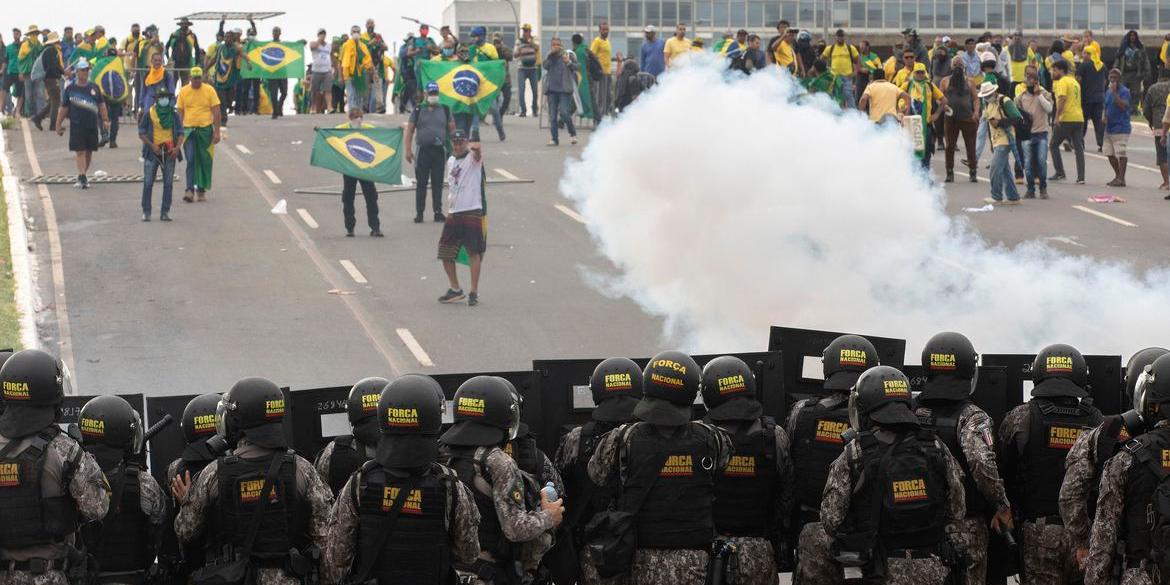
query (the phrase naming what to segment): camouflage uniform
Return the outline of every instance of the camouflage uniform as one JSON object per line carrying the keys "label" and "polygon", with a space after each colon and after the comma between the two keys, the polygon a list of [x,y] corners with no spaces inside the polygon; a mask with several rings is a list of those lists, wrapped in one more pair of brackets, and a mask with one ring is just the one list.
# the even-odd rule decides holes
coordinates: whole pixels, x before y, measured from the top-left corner
{"label": "camouflage uniform", "polygon": [[[582,427],[575,427],[563,436],[555,454],[555,465],[562,474],[567,474],[573,465],[575,465],[580,454],[580,440]],[[619,575],[606,579],[600,577],[589,556],[582,551],[579,557],[581,572],[580,580],[583,585],[624,585],[627,581],[627,575]],[[579,549],[584,543],[577,543]],[[586,518],[582,522],[586,522],[590,519]]]}
{"label": "camouflage uniform", "polygon": [[[142,470],[137,474],[140,488],[140,507],[153,529],[148,534],[157,534],[163,522],[166,506],[163,493],[158,483],[149,472]],[[133,579],[101,578],[102,585],[138,585]]]}
{"label": "camouflage uniform", "polygon": [[[45,483],[42,489],[46,495],[56,495],[61,493],[64,486],[60,485],[63,463],[75,457],[79,457],[67,490],[77,506],[80,522],[100,520],[109,510],[110,488],[95,459],[73,439],[60,432],[49,442],[44,472]],[[66,557],[68,547],[73,547],[76,535],[69,535],[62,543],[36,546],[24,548],[0,550],[0,565],[7,561],[22,561],[32,559],[61,559]],[[54,570],[35,575],[27,571],[16,571],[0,570],[0,585],[68,585],[64,571]],[[0,435],[0,449],[5,448],[12,440]],[[17,441],[30,441],[33,436],[17,439]],[[24,446],[19,444],[12,452],[19,452]]]}
{"label": "camouflage uniform", "polygon": [[[635,554],[628,581],[635,585],[701,585],[705,582],[709,553],[705,550],[681,549],[648,549],[638,548]],[[619,462],[627,460],[628,444],[618,445],[619,439],[630,424],[625,424],[601,438],[587,467],[591,481],[600,486],[606,485],[613,478],[626,476],[626,469],[619,469]],[[715,441],[714,448],[715,454],[714,471],[722,471],[727,467],[732,451],[731,439],[724,431],[709,425],[703,425],[710,428]]]}
{"label": "camouflage uniform", "polygon": [[[190,488],[175,520],[175,531],[180,543],[187,544],[202,533],[207,515],[219,504],[217,462],[213,461],[202,470]],[[298,493],[310,506],[310,540],[324,551],[326,543],[325,538],[328,531],[332,504],[332,495],[327,485],[323,482],[310,462],[297,455],[295,459],[296,484]],[[300,585],[301,579],[285,573],[281,568],[261,567],[256,570],[256,585]],[[234,454],[241,457],[259,457],[271,454],[281,455],[279,451],[250,444],[246,438],[240,440]]]}
{"label": "camouflage uniform", "polygon": [[[330,440],[317,456],[313,465],[318,474],[328,483],[330,472],[331,459],[336,448],[336,443]],[[363,446],[355,440],[354,449],[361,448],[367,457],[372,458],[373,456],[371,449]]]}
{"label": "camouflage uniform", "polygon": [[[826,535],[835,534],[845,520],[850,509],[853,488],[852,465],[862,457],[861,446],[857,440],[847,444],[844,452],[831,466],[824,494],[820,517]],[[949,573],[949,569],[940,558],[933,556],[925,559],[889,558],[887,585],[943,585]],[[936,445],[946,459],[948,489],[946,534],[951,543],[957,547],[967,546],[962,531],[966,511],[961,468],[942,441],[936,439]],[[895,436],[887,431],[878,430],[876,434],[879,440],[892,441]],[[819,581],[807,581],[819,585]]]}
{"label": "camouflage uniform", "polygon": [[[1059,493],[1060,514],[1066,528],[1075,543],[1082,543],[1080,547],[1088,547],[1092,522],[1089,512],[1089,504],[1098,479],[1096,464],[1097,458],[1097,443],[1105,423],[1080,434],[1067,455],[1064,479]],[[1129,438],[1127,433],[1121,442]]]}
{"label": "camouflage uniform", "polygon": [[835,562],[831,553],[832,538],[827,534],[821,522],[810,522],[803,526],[799,535],[798,546],[798,562],[795,581],[804,584],[831,585],[841,585],[844,581],[842,567]]}
{"label": "camouflage uniform", "polygon": [[[537,453],[541,461],[540,478],[542,478],[541,487],[544,487],[544,482],[552,482],[558,494],[565,494],[565,487],[563,479],[559,469],[548,457],[543,451],[537,448]],[[513,444],[509,443],[502,449],[509,455],[515,457],[511,448]]]}
{"label": "camouflage uniform", "polygon": [[[327,533],[327,545],[323,550],[322,573],[327,584],[338,583],[348,573],[355,557],[355,548],[357,543],[360,493],[356,502],[353,496],[355,492],[351,484],[356,480],[360,486],[361,476],[360,470],[339,493],[332,510],[330,527]],[[473,563],[480,554],[478,535],[480,515],[474,503],[472,494],[462,482],[454,481],[455,492],[451,501],[454,505],[450,515],[449,535],[453,561]]]}

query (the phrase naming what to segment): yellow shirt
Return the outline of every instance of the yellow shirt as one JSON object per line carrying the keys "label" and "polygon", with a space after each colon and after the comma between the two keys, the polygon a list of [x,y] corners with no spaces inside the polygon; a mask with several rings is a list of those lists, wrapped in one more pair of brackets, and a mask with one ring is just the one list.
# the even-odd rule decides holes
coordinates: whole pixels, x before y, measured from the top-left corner
{"label": "yellow shirt", "polygon": [[205,82],[197,89],[188,84],[180,89],[176,102],[176,108],[180,114],[185,128],[191,128],[208,126],[213,123],[212,108],[220,107],[220,100],[214,88],[209,83]]}
{"label": "yellow shirt", "polygon": [[898,70],[898,61],[894,56],[890,56],[883,65],[883,69],[885,74],[885,79],[892,82]]}
{"label": "yellow shirt", "polygon": [[836,75],[843,76],[852,76],[854,72],[854,64],[859,55],[857,49],[852,45],[839,45],[835,43],[826,47],[822,54],[822,59],[826,59],[830,61],[830,71]]}
{"label": "yellow shirt", "polygon": [[1027,49],[1025,60],[1021,61],[1010,60],[1010,64],[1011,78],[1014,80],[1023,80],[1025,77],[1025,70],[1027,65],[1034,62],[1035,58],[1035,52],[1030,48]]}
{"label": "yellow shirt", "polygon": [[1082,109],[1081,94],[1081,86],[1072,75],[1066,75],[1060,79],[1053,81],[1053,89],[1054,99],[1058,101],[1061,97],[1065,98],[1063,113],[1058,121],[1063,122],[1077,123],[1085,121]]}
{"label": "yellow shirt", "polygon": [[897,114],[897,102],[902,90],[893,84],[885,80],[877,80],[867,85],[863,96],[869,96],[868,109],[870,120],[874,122],[880,121],[884,116]]}
{"label": "yellow shirt", "polygon": [[341,49],[340,58],[342,66],[342,79],[347,80],[353,77],[357,63],[357,50],[362,51],[362,71],[373,71],[372,58],[366,45],[362,42],[351,39],[345,41]]}
{"label": "yellow shirt", "polygon": [[[902,90],[908,93],[913,101],[924,101],[923,115],[928,122],[933,110],[933,105],[945,96],[938,87],[927,79],[922,84],[907,82],[900,86]],[[927,93],[926,99],[920,94]]]}
{"label": "yellow shirt", "polygon": [[664,46],[664,54],[666,57],[666,63],[669,65],[672,60],[676,57],[690,52],[692,43],[690,39],[684,38],[681,40],[673,36],[666,40]]}
{"label": "yellow shirt", "polygon": [[[895,85],[900,87],[906,84],[911,77],[912,70],[904,67],[896,72],[892,80]],[[927,73],[927,80],[931,79],[929,73]]]}
{"label": "yellow shirt", "polygon": [[785,40],[781,40],[773,52],[773,57],[776,64],[782,67],[790,67],[795,61],[795,54],[793,49]]}
{"label": "yellow shirt", "polygon": [[1161,46],[1159,53],[1159,58],[1161,63],[1165,66],[1167,63],[1167,56],[1168,48],[1170,48],[1170,41],[1164,41]]}
{"label": "yellow shirt", "polygon": [[611,71],[612,55],[612,47],[609,40],[595,37],[590,45],[590,50],[597,58],[603,72],[608,75]]}
{"label": "yellow shirt", "polygon": [[472,45],[471,49],[474,51],[472,61],[477,62],[483,60],[498,60],[499,56],[495,46],[490,43],[485,42],[482,46],[478,46]]}

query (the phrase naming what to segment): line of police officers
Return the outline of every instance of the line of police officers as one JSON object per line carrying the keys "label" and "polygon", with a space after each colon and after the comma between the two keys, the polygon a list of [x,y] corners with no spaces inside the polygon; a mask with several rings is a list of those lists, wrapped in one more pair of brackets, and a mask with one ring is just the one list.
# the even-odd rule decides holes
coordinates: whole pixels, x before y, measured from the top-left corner
{"label": "line of police officers", "polygon": [[[526,585],[535,582],[602,584],[769,584],[796,559],[794,581],[826,585],[857,577],[867,583],[984,583],[989,532],[1021,535],[1024,583],[1134,584],[1161,583],[1170,563],[1170,445],[1170,353],[1154,347],[1134,355],[1125,371],[1135,410],[1104,418],[1088,398],[1086,361],[1069,345],[1048,346],[1034,359],[1032,399],[1008,413],[996,437],[989,416],[970,401],[978,379],[978,356],[969,340],[957,333],[940,333],[921,352],[926,386],[914,401],[906,375],[878,362],[876,349],[861,336],[841,336],[824,350],[824,394],[795,403],[784,429],[762,412],[751,367],[733,356],[718,357],[702,369],[683,352],[663,352],[642,369],[626,358],[605,359],[592,375],[593,420],[564,435],[552,462],[520,421],[521,394],[503,377],[477,376],[462,384],[453,398],[454,426],[442,433],[445,397],[434,379],[413,373],[396,379],[366,378],[352,387],[347,410],[354,433],[331,441],[313,464],[292,452],[283,428],[285,394],[266,378],[243,378],[223,395],[201,395],[189,402],[180,421],[188,446],[167,471],[168,495],[144,469],[142,420],[126,401],[112,395],[92,399],[80,412],[77,438],[61,431],[62,375],[58,361],[38,350],[18,351],[0,367],[0,584],[191,582],[196,585],[327,583]],[[692,421],[693,403],[700,391],[707,411],[703,421]]]}

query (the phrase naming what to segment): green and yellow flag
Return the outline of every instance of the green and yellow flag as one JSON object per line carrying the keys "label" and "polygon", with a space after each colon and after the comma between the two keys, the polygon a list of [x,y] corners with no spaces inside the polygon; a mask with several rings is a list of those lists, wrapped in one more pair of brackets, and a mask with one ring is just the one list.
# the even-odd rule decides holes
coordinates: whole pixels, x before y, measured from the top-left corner
{"label": "green and yellow flag", "polygon": [[246,43],[244,51],[247,60],[251,63],[251,67],[243,67],[241,76],[246,79],[300,79],[304,77],[305,70],[304,59],[304,42],[251,41]]}
{"label": "green and yellow flag", "polygon": [[116,103],[124,103],[128,98],[130,94],[122,58],[114,56],[98,58],[92,69],[92,78],[98,86],[107,102]]}
{"label": "green and yellow flag", "polygon": [[318,128],[309,164],[359,179],[392,185],[401,183],[401,151],[404,131],[400,128]]}
{"label": "green and yellow flag", "polygon": [[474,63],[435,61],[420,61],[420,85],[424,87],[432,81],[439,85],[440,102],[449,107],[453,113],[476,113],[481,117],[487,114],[492,103],[504,82],[506,73],[504,60],[493,60]]}

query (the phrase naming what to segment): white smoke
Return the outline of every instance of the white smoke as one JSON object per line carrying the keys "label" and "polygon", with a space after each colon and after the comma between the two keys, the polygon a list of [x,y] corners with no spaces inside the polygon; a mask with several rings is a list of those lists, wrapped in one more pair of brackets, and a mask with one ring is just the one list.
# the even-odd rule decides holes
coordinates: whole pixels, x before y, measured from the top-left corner
{"label": "white smoke", "polygon": [[570,162],[560,190],[574,200],[601,252],[617,267],[617,275],[586,274],[591,283],[609,294],[631,297],[649,314],[666,317],[665,339],[695,353],[758,350],[766,347],[770,324],[907,338],[909,364],[928,337],[944,329],[966,333],[981,353],[1031,353],[1052,342],[1070,343],[1086,353],[1129,353],[1149,345],[1170,346],[1170,272],[1164,269],[1141,273],[1131,266],[1064,254],[1039,242],[1010,247],[987,244],[963,219],[946,216],[943,191],[925,182],[905,136],[896,129],[878,129],[859,114],[840,115],[825,100],[795,100],[798,91],[791,79],[774,71],[746,78],[731,76],[714,62],[673,71],[618,119],[596,131],[580,161]]}

